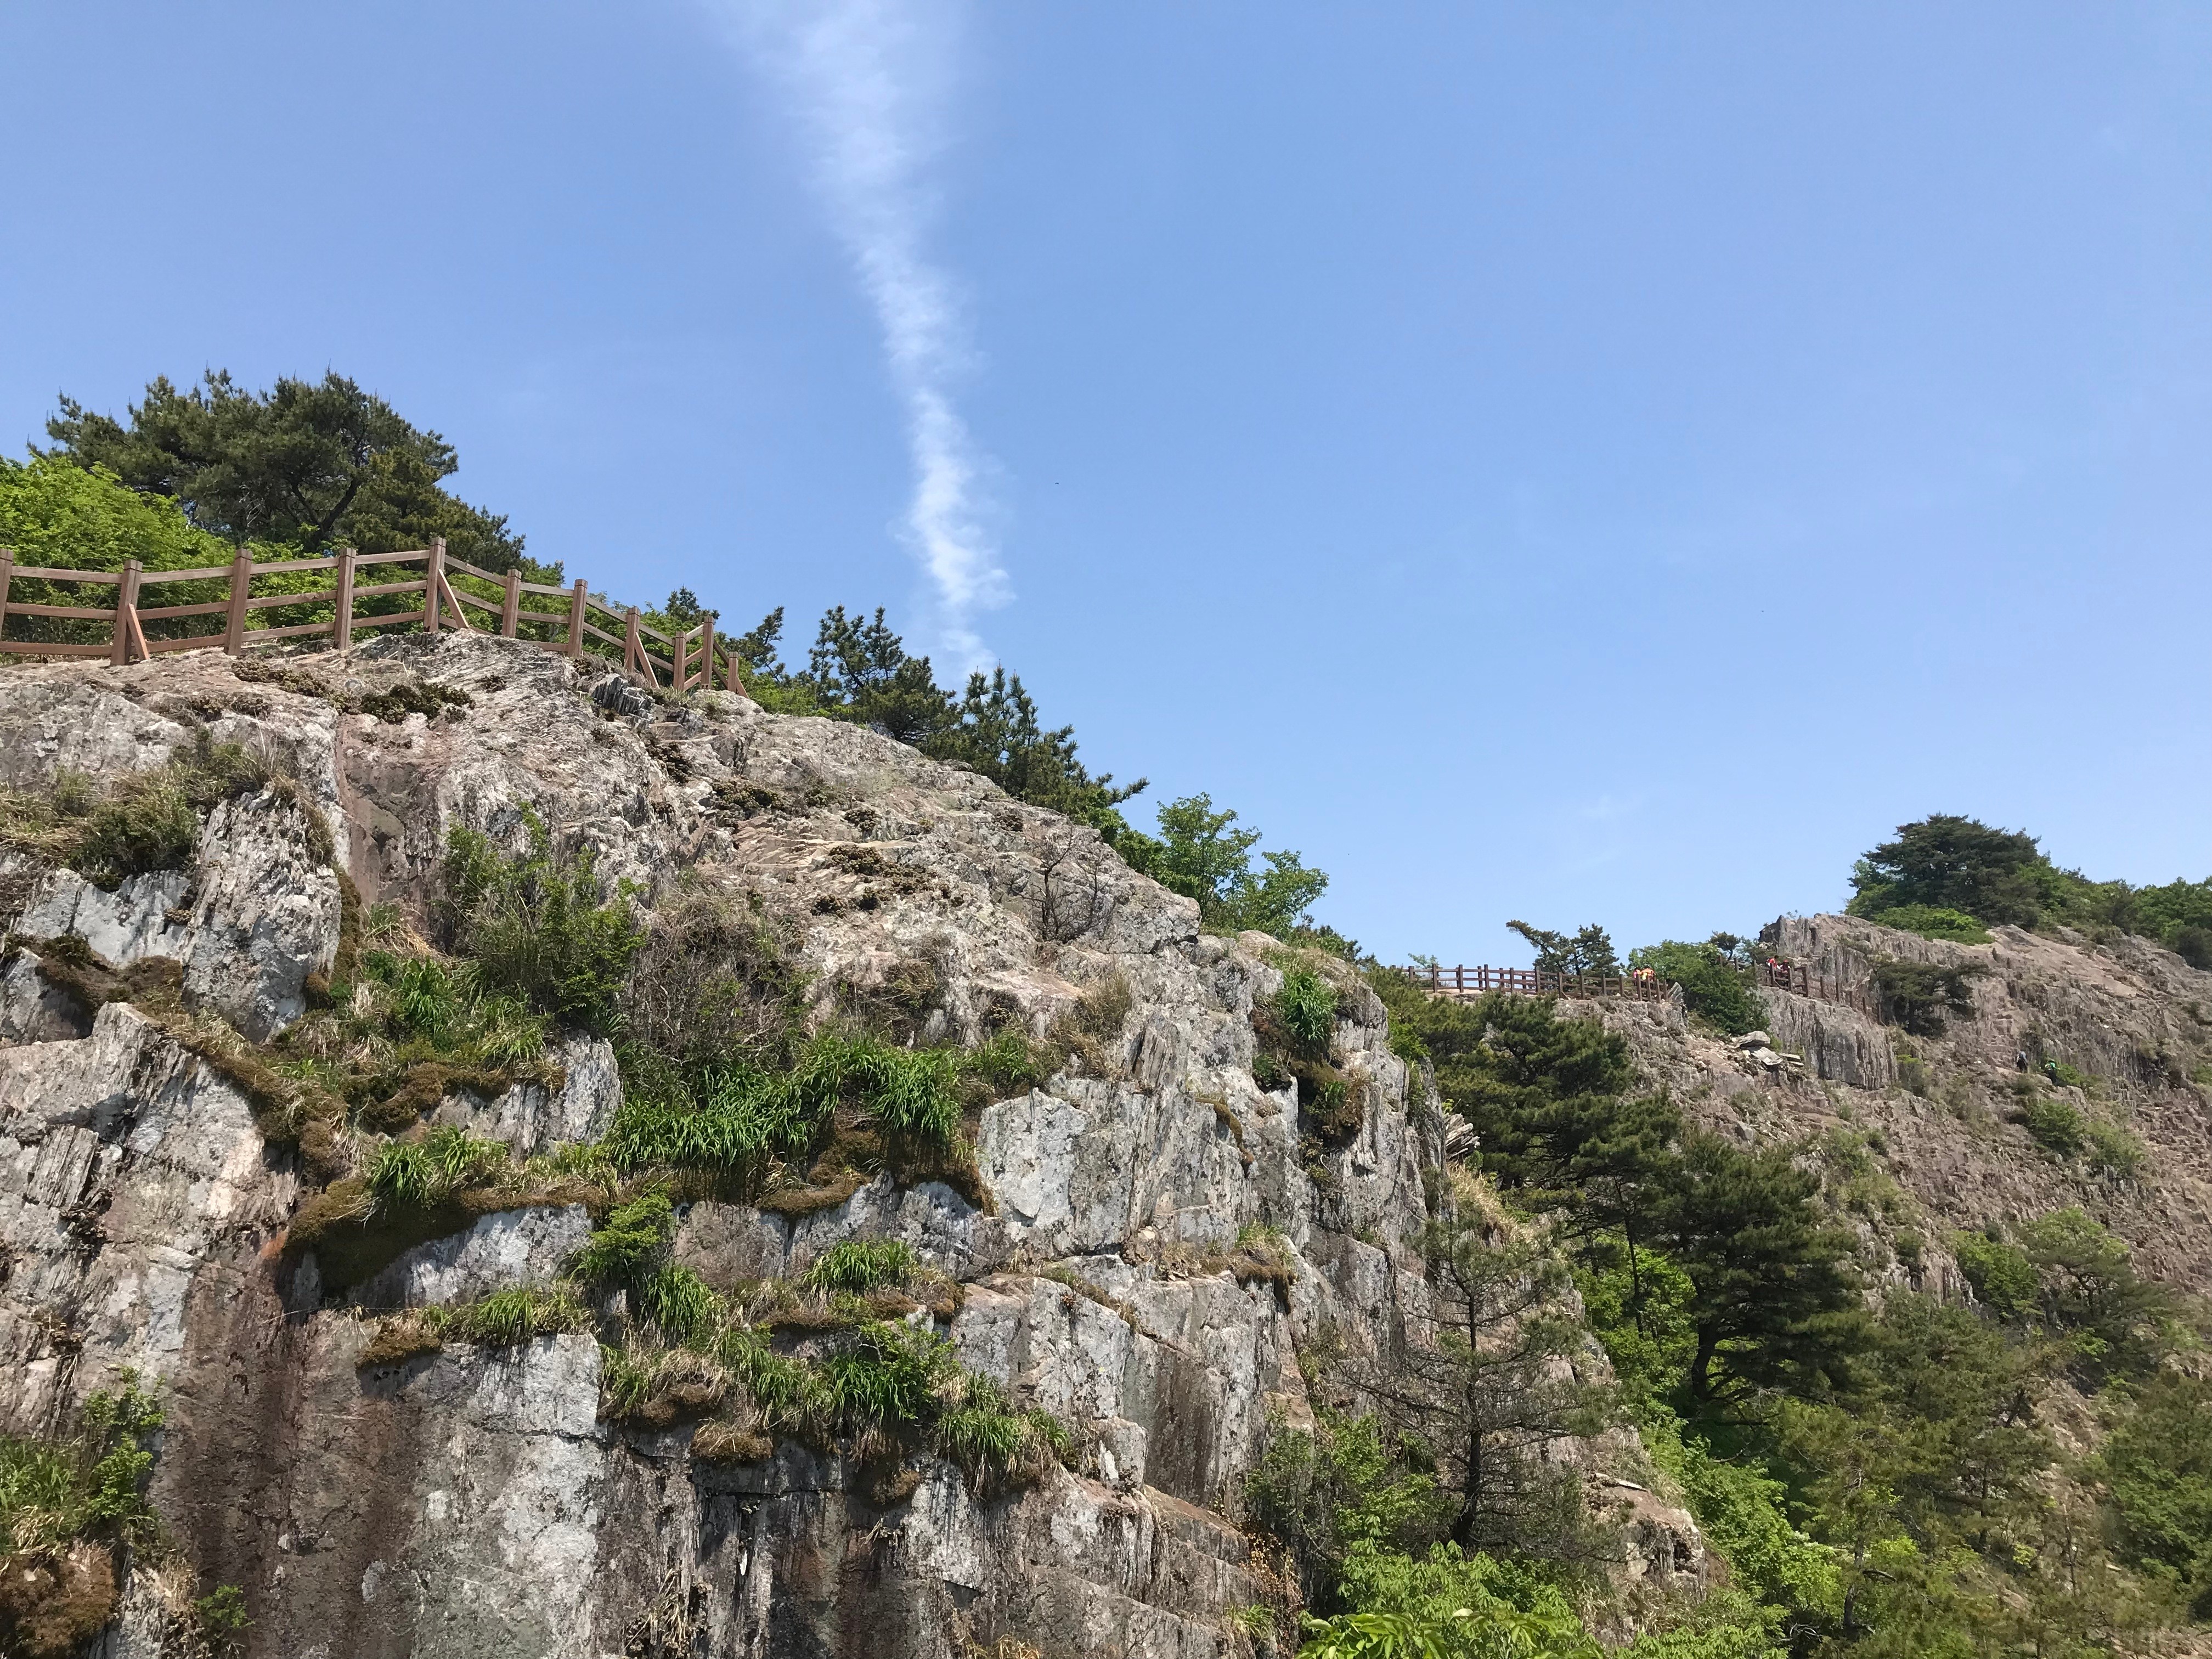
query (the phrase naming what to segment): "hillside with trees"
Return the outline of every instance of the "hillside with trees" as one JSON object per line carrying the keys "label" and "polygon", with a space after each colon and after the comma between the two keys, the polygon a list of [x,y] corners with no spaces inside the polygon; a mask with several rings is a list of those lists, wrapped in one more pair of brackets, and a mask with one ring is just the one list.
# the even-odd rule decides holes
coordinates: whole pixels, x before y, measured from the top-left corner
{"label": "hillside with trees", "polygon": [[[2139,885],[2059,867],[2029,833],[1936,813],[1865,851],[1844,912],[1619,950],[1606,927],[1507,922],[1547,973],[1656,975],[1659,1000],[1436,996],[1318,917],[1330,880],[1202,793],[1158,805],[1091,763],[1006,667],[947,688],[877,610],[830,608],[798,666],[779,607],[736,639],[745,692],[653,693],[514,641],[397,634],[356,652],[0,665],[9,946],[0,967],[0,1172],[9,1181],[0,1327],[23,1382],[0,1409],[0,1654],[65,1659],[129,1626],[133,1654],[513,1652],[1237,1655],[1343,1659],[2027,1659],[2203,1651],[2212,1633],[2212,878]],[[45,449],[0,466],[0,540],[21,562],[99,571],[447,540],[473,563],[549,578],[507,520],[450,495],[453,447],[337,374],[249,392],[215,373],[109,418],[64,398]],[[678,629],[718,613],[682,588],[649,614]]]}

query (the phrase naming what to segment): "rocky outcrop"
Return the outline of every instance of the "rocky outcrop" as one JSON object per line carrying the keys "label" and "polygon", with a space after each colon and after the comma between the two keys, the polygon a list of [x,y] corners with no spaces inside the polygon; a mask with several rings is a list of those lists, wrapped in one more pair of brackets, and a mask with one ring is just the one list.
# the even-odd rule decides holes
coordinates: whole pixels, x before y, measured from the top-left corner
{"label": "rocky outcrop", "polygon": [[[726,692],[665,701],[525,644],[451,635],[249,667],[205,652],[131,666],[17,667],[0,675],[0,772],[19,789],[150,768],[201,729],[255,754],[281,782],[224,803],[206,819],[192,867],[101,888],[70,869],[12,865],[15,933],[42,942],[72,934],[112,967],[173,959],[187,1024],[71,1000],[21,952],[0,967],[0,1354],[19,1384],[0,1393],[0,1427],[45,1432],[126,1364],[165,1391],[155,1503],[204,1580],[244,1589],[252,1655],[968,1655],[1007,1638],[1051,1653],[1188,1659],[1253,1650],[1228,1614],[1272,1595],[1230,1512],[1273,1412],[1299,1421],[1310,1411],[1299,1350],[1324,1331],[1333,1350],[1386,1358],[1426,1317],[1417,1238],[1444,1130],[1389,1048],[1381,1004],[1346,979],[1333,1059],[1364,1108],[1357,1131],[1329,1146],[1301,1127],[1295,1091],[1255,1082],[1253,1007],[1281,983],[1273,942],[1200,935],[1195,906],[1130,871],[1093,833],[858,726],[770,714]],[[518,848],[534,821],[633,886],[665,933],[700,907],[733,906],[781,930],[816,1013],[872,1009],[920,1041],[975,1042],[1008,1024],[1040,1034],[1083,1022],[1080,1061],[981,1111],[975,1190],[878,1177],[793,1214],[703,1199],[683,1206],[675,1257],[723,1291],[798,1274],[841,1238],[898,1237],[963,1289],[945,1330],[966,1365],[1062,1419],[1092,1449],[1080,1475],[1054,1467],[1033,1487],[992,1493],[933,1463],[910,1491],[879,1490],[830,1451],[789,1442],[750,1464],[690,1456],[690,1429],[617,1424],[601,1414],[601,1353],[590,1335],[548,1335],[509,1351],[445,1346],[369,1365],[362,1310],[436,1305],[550,1281],[589,1228],[582,1208],[553,1202],[469,1217],[345,1287],[287,1234],[305,1190],[298,1154],[264,1142],[247,1091],[187,1026],[218,1018],[258,1043],[299,1019],[343,943],[349,878],[361,902],[424,924],[450,831],[468,827]],[[457,1085],[432,1116],[539,1155],[603,1133],[621,1099],[608,1045],[571,1036],[534,1075],[488,1097]],[[1655,1499],[1638,1556],[1644,1577],[1701,1583],[1703,1555],[1660,1538],[1695,1530]],[[440,688],[435,715],[348,712],[398,682]],[[1239,1237],[1258,1227],[1281,1247],[1257,1267]]]}
{"label": "rocky outcrop", "polygon": [[[2017,1221],[2078,1205],[2128,1242],[2142,1272],[2177,1285],[2200,1285],[2212,1270],[2212,975],[2141,938],[1995,927],[1990,945],[1970,945],[1927,939],[1849,916],[1784,917],[1768,930],[1759,949],[1808,968],[1814,984],[1848,988],[1865,1002],[1877,963],[1898,960],[1962,970],[1971,1009],[1945,1013],[1940,1034],[1911,1035],[1847,1003],[1770,988],[1761,992],[1775,1048],[1803,1054],[1804,1066],[1756,1073],[1738,1062],[1734,1044],[1629,1006],[1603,1005],[1601,1017],[1628,1039],[1642,1068],[1710,1127],[1747,1139],[1844,1135],[1909,1195],[1917,1216],[1897,1224],[1917,1234],[1922,1248],[1915,1261],[1894,1263],[1896,1275],[1946,1294],[1966,1294],[1941,1241],[1945,1231]],[[2051,1096],[2142,1148],[2133,1163],[2056,1152],[2038,1143],[2021,1118],[2027,1093]],[[2047,1077],[2045,1061],[2057,1061],[2079,1085]]]}

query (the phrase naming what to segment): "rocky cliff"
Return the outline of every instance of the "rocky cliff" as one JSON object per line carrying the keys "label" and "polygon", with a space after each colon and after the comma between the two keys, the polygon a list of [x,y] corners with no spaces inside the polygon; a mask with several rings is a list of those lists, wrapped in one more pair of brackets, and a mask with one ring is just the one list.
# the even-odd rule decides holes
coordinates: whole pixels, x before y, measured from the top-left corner
{"label": "rocky cliff", "polygon": [[[1851,1166],[1875,1177],[1859,1194],[1868,1267],[1889,1281],[1970,1300],[1945,1241],[1951,1232],[2024,1222],[2061,1208],[2081,1207],[2126,1243],[2144,1274],[2194,1293],[2212,1272],[2212,975],[2149,941],[2115,931],[2099,940],[2063,927],[2041,933],[1997,926],[1985,945],[1933,940],[1847,915],[1783,918],[1767,929],[1759,950],[1802,966],[1814,988],[1851,988],[1852,1002],[1764,988],[1767,1047],[1780,1064],[1762,1063],[1747,1044],[1696,1029],[1675,1010],[1607,1004],[1590,1010],[1627,1039],[1647,1079],[1666,1088],[1705,1126],[1747,1141],[1805,1141],[1827,1155],[1832,1190],[1851,1185]],[[1917,1032],[1867,1007],[1877,969],[1899,963],[1954,972],[1960,997]]]}
{"label": "rocky cliff", "polygon": [[[667,700],[526,645],[451,635],[260,665],[200,652],[128,667],[29,666],[0,674],[0,781],[19,799],[131,787],[180,751],[236,744],[258,769],[197,818],[177,867],[106,879],[21,834],[0,871],[12,935],[0,993],[0,1431],[51,1436],[128,1367],[166,1407],[150,1492],[172,1557],[130,1574],[103,1650],[117,1659],[185,1650],[184,1601],[216,1583],[242,1589],[252,1655],[1016,1655],[1212,1656],[1266,1650],[1241,1610],[1281,1596],[1229,1513],[1269,1419],[1309,1413],[1302,1346],[1387,1355],[1424,1317],[1417,1235],[1443,1155],[1437,1116],[1413,1101],[1375,997],[1341,969],[1330,1055],[1358,1112],[1324,1137],[1303,1118],[1295,1085],[1256,1082],[1254,1008],[1280,985],[1285,957],[1270,939],[1201,935],[1195,905],[1133,873],[1091,833],[859,726],[770,714],[726,692]],[[979,1108],[967,1178],[855,1173],[757,1203],[679,1190],[673,1259],[731,1297],[795,1281],[841,1239],[903,1240],[952,1291],[901,1316],[949,1338],[963,1367],[1065,1426],[1075,1449],[1024,1484],[977,1482],[939,1456],[885,1480],[848,1446],[738,1431],[703,1454],[704,1394],[641,1413],[610,1408],[601,1338],[624,1311],[516,1342],[378,1342],[394,1315],[555,1282],[605,1213],[608,1194],[556,1179],[505,1206],[481,1199],[382,1261],[337,1253],[301,1218],[386,1141],[454,1124],[549,1168],[605,1133],[623,1097],[608,1043],[566,1031],[523,1076],[457,1079],[302,1131],[295,1097],[312,1065],[274,1066],[271,1049],[341,982],[364,925],[428,931],[453,830],[522,848],[534,823],[594,851],[662,939],[688,907],[734,904],[784,941],[804,1019],[887,1010],[908,1042],[976,1046],[997,1031],[1076,1032],[1050,1076]],[[675,977],[718,970],[713,934],[684,937]],[[1664,1546],[1654,1571],[1695,1573],[1687,1551]]]}

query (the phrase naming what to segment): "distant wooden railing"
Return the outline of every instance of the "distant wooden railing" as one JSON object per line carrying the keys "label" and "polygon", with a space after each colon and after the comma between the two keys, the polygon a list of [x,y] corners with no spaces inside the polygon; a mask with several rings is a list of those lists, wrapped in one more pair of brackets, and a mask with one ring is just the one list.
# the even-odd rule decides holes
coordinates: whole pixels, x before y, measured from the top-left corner
{"label": "distant wooden railing", "polygon": [[1468,999],[1496,992],[1520,994],[1589,999],[1608,997],[1654,1001],[1666,1000],[1673,994],[1671,983],[1648,973],[1613,975],[1565,974],[1540,969],[1428,964],[1401,969],[1434,994],[1449,999]]}
{"label": "distant wooden railing", "polygon": [[[231,654],[289,639],[325,635],[334,649],[349,648],[360,631],[412,624],[434,635],[443,629],[520,638],[571,658],[619,656],[623,672],[645,685],[680,692],[695,689],[742,690],[738,659],[716,641],[713,619],[672,636],[643,623],[636,606],[617,611],[592,597],[582,578],[568,588],[526,581],[515,572],[490,572],[450,556],[441,538],[425,549],[364,554],[348,550],[318,558],[255,561],[241,552],[228,566],[148,571],[135,559],[115,573],[19,565],[8,550],[0,549],[0,654],[52,657],[104,657],[118,666],[173,652],[218,647]],[[105,640],[6,639],[7,620],[14,616],[104,624]],[[36,603],[10,599],[16,581],[71,584],[85,599],[100,588],[113,588],[112,605]],[[197,603],[147,605],[147,589],[191,581],[223,583],[222,597]],[[328,618],[250,627],[255,612],[331,605]],[[277,576],[288,581],[323,570],[333,573],[328,587],[253,592],[256,580]],[[399,580],[359,580],[362,573],[405,566],[419,566],[422,574]],[[222,631],[185,635],[170,631],[199,617],[222,618]],[[566,600],[558,611],[524,607],[525,595]],[[413,607],[391,611],[382,603],[397,599]],[[480,613],[483,627],[469,620],[470,609]]]}

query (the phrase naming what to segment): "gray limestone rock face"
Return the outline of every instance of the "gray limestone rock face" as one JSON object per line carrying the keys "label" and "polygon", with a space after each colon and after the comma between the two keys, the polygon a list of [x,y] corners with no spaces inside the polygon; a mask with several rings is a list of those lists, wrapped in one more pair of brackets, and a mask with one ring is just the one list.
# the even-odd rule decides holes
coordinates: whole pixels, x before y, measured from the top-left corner
{"label": "gray limestone rock face", "polygon": [[590,1216],[581,1206],[538,1206],[497,1212],[480,1218],[468,1231],[413,1248],[352,1291],[352,1299],[364,1310],[386,1310],[452,1304],[477,1299],[507,1288],[543,1289],[554,1284],[591,1234]]}
{"label": "gray limestone rock face", "polygon": [[296,1177],[265,1146],[243,1097],[125,1004],[103,1006],[87,1038],[0,1048],[0,1240],[9,1262],[0,1305],[0,1364],[11,1384],[0,1391],[0,1429],[17,1433],[52,1431],[80,1397],[129,1366],[155,1384],[171,1381],[185,1360],[193,1305],[265,1271],[259,1251],[283,1226],[299,1190]]}
{"label": "gray limestone rock face", "polygon": [[561,1145],[595,1141],[611,1127],[621,1098],[620,1079],[614,1051],[606,1040],[571,1033],[549,1047],[544,1058],[562,1073],[562,1085],[553,1089],[536,1081],[518,1081],[494,1100],[482,1101],[465,1092],[448,1097],[435,1114],[435,1121],[460,1127],[477,1137],[500,1140],[522,1158],[549,1152]]}
{"label": "gray limestone rock face", "polygon": [[[757,1464],[690,1457],[689,1426],[644,1427],[602,1416],[599,1347],[591,1334],[441,1350],[364,1367],[372,1310],[454,1303],[554,1279],[590,1230],[582,1208],[558,1204],[488,1215],[406,1251],[337,1307],[284,1231],[302,1196],[297,1155],[264,1144],[240,1093],[128,1005],[106,1006],[88,1026],[19,952],[0,969],[0,1430],[47,1431],[127,1364],[165,1391],[154,1501],[203,1578],[245,1590],[250,1658],[655,1655],[963,1659],[1008,1637],[1057,1653],[1182,1659],[1247,1654],[1229,1614],[1271,1595],[1228,1510],[1271,1420],[1313,1420],[1299,1347],[1322,1335],[1346,1355],[1384,1361],[1428,1328],[1419,1239],[1447,1126],[1391,1051],[1381,1002],[1341,965],[1332,1057],[1361,1108],[1357,1125],[1324,1146],[1285,1090],[1256,1083],[1254,1008],[1279,990],[1287,957],[1271,939],[1201,935],[1195,905],[1132,871],[1092,832],[854,724],[774,715],[726,691],[668,700],[607,684],[605,666],[473,635],[385,638],[356,651],[242,665],[210,651],[117,669],[75,664],[0,671],[0,779],[30,788],[70,768],[103,782],[158,764],[198,729],[250,748],[285,781],[210,813],[191,868],[100,890],[70,871],[0,868],[24,934],[75,933],[113,963],[173,957],[191,1007],[264,1044],[296,1022],[338,949],[343,877],[428,933],[448,836],[465,827],[520,849],[536,823],[634,891],[658,939],[699,905],[738,908],[778,930],[816,1019],[872,1008],[907,1041],[973,1044],[1010,1025],[1062,1042],[1067,1063],[974,1119],[978,1188],[878,1177],[795,1216],[708,1197],[682,1202],[674,1258],[724,1291],[799,1274],[842,1239],[898,1237],[963,1288],[944,1330],[966,1364],[1070,1426],[1086,1458],[1018,1492],[981,1491],[935,1460],[897,1497],[836,1455],[787,1440]],[[434,1115],[533,1158],[599,1138],[621,1106],[621,1076],[607,1042],[569,1034],[547,1053],[564,1081],[444,1100]],[[348,711],[380,690],[430,682],[469,699],[397,720]],[[1640,1547],[1650,1573],[1675,1557],[1656,1498]],[[113,1653],[149,1659],[148,1620],[128,1616],[110,1637]],[[1683,1034],[1680,1006],[1643,1010],[1656,1042]],[[325,859],[308,807],[336,839]]]}

